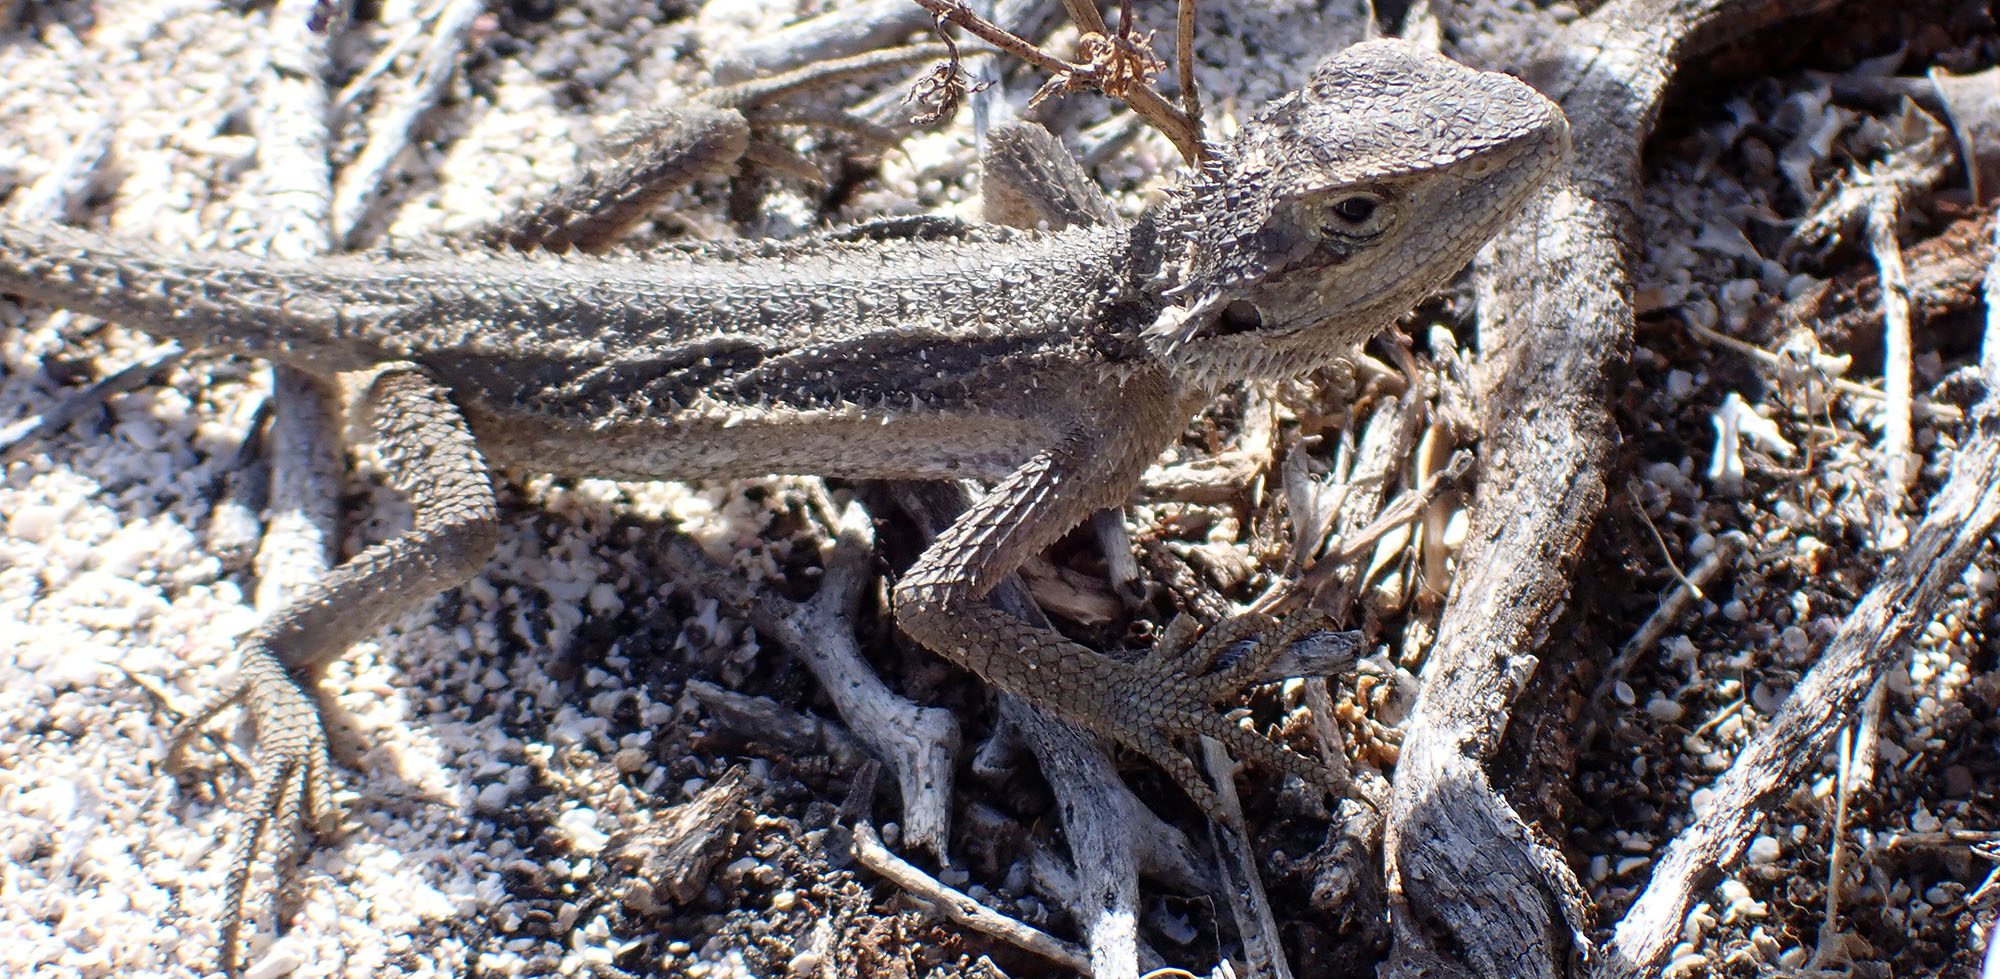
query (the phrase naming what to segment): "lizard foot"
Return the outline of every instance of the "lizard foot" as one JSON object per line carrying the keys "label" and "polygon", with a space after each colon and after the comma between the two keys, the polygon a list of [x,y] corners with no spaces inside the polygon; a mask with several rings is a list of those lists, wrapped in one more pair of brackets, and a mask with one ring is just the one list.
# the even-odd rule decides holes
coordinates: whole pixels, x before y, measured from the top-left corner
{"label": "lizard foot", "polygon": [[252,792],[246,805],[240,809],[225,880],[219,955],[221,971],[230,977],[241,973],[240,942],[245,917],[244,906],[252,866],[261,853],[272,853],[283,890],[301,847],[301,824],[309,824],[316,836],[331,833],[339,814],[332,800],[328,745],[317,707],[301,684],[260,639],[252,637],[241,650],[240,679],[236,686],[208,701],[177,728],[168,751],[169,768],[180,769],[188,746],[224,707],[244,702],[257,726],[258,742]]}
{"label": "lizard foot", "polygon": [[1339,791],[1338,780],[1328,767],[1236,724],[1234,712],[1218,713],[1213,706],[1249,685],[1266,681],[1265,671],[1294,646],[1334,632],[1327,614],[1309,607],[1280,618],[1259,612],[1243,614],[1211,627],[1193,641],[1165,642],[1132,667],[1123,701],[1128,708],[1105,716],[1130,720],[1113,724],[1107,734],[1140,752],[1167,771],[1213,820],[1226,820],[1220,800],[1189,754],[1174,743],[1175,736],[1198,735],[1213,738],[1242,758],[1252,759],[1316,785]]}

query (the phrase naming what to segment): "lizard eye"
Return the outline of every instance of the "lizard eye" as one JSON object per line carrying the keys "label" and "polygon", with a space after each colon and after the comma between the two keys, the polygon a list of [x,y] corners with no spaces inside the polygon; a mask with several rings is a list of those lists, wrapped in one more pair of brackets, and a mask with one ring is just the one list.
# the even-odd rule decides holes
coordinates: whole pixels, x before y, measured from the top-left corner
{"label": "lizard eye", "polygon": [[1380,194],[1363,191],[1342,193],[1327,204],[1323,213],[1323,232],[1326,236],[1352,240],[1371,238],[1383,231],[1389,222],[1392,210]]}
{"label": "lizard eye", "polygon": [[1333,206],[1334,213],[1341,219],[1349,223],[1358,225],[1366,222],[1374,213],[1376,202],[1368,197],[1355,196],[1342,199]]}

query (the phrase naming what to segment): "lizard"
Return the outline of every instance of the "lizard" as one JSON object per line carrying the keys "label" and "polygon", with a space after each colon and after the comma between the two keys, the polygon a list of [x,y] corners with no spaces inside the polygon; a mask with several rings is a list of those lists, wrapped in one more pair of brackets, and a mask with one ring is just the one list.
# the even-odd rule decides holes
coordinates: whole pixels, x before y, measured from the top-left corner
{"label": "lizard", "polygon": [[943,218],[897,219],[790,240],[671,247],[642,254],[521,254],[504,248],[279,262],[220,252],[170,254],[69,228],[0,225],[0,293],[85,313],[187,343],[281,362],[317,377],[372,371],[354,421],[375,437],[392,484],[416,513],[408,532],[364,549],[239,640],[239,682],[183,724],[179,744],[230,701],[244,701],[258,731],[256,772],[226,882],[223,966],[233,972],[243,889],[261,840],[298,822],[324,829],[334,820],[326,736],[308,689],[316,669],[377,628],[475,574],[495,547],[497,470],[649,481],[798,473],[856,478],[989,479],[992,487],[915,561],[890,594],[896,623],[917,642],[1040,707],[1154,760],[1211,814],[1217,799],[1175,739],[1202,734],[1294,774],[1316,777],[1316,764],[1235,726],[1216,704],[1248,683],[1260,662],[1214,664],[1219,642],[1160,649],[1134,663],[1111,658],[985,605],[986,590],[1097,509],[1123,503],[1148,465],[1206,402],[1241,380],[1294,378],[1343,356],[1442,284],[1521,208],[1567,153],[1568,127],[1559,109],[1519,80],[1471,69],[1398,41],[1359,44],[1319,65],[1303,88],[1259,110],[1182,185],[1130,223],[1039,233],[981,227]]}

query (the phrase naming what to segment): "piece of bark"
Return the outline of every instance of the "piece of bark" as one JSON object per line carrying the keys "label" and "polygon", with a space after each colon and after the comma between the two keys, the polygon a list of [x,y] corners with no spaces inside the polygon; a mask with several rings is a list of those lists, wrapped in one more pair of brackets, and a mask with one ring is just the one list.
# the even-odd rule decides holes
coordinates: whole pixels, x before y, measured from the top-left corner
{"label": "piece of bark", "polygon": [[748,791],[743,767],[734,767],[687,802],[648,817],[646,826],[635,834],[615,836],[607,845],[607,858],[631,875],[621,899],[641,914],[654,913],[661,909],[663,897],[683,906],[701,896],[715,867],[732,852],[737,829],[745,814]]}
{"label": "piece of bark", "polygon": [[855,737],[837,723],[809,714],[789,710],[770,698],[739,693],[703,680],[688,680],[685,689],[714,719],[717,724],[745,740],[794,759],[824,755],[836,771],[853,772],[875,760]]}

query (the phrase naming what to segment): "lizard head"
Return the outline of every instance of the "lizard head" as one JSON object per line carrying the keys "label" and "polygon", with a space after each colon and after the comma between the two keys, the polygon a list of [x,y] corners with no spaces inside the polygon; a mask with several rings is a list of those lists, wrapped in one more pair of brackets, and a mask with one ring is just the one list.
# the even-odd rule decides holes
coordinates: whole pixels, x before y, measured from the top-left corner
{"label": "lizard head", "polygon": [[1163,269],[1172,303],[1147,331],[1147,342],[1191,381],[1210,388],[1244,378],[1293,376],[1342,356],[1447,281],[1518,211],[1568,154],[1568,124],[1557,106],[1516,78],[1472,69],[1401,41],[1382,40],[1355,45],[1319,65],[1304,88],[1266,106],[1234,135],[1163,211],[1161,242],[1171,255]]}

